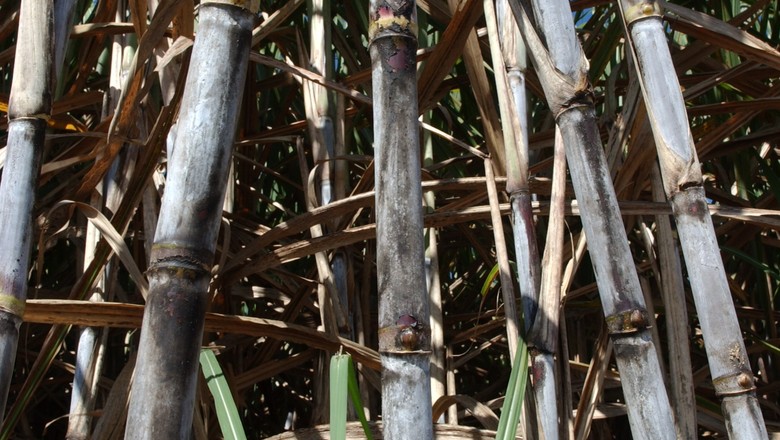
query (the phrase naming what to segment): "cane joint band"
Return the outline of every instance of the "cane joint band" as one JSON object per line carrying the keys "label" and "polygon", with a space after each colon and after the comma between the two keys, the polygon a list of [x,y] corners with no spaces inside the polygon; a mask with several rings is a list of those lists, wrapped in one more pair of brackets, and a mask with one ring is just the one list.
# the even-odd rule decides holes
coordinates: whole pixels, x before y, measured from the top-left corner
{"label": "cane joint band", "polygon": [[23,316],[26,304],[25,301],[19,299],[14,296],[7,294],[0,294],[0,310],[7,312],[20,318]]}
{"label": "cane joint band", "polygon": [[650,327],[649,315],[647,311],[642,309],[633,309],[616,313],[605,318],[608,330],[610,334],[622,334],[635,333],[646,329]]}
{"label": "cane joint band", "polygon": [[570,87],[567,91],[569,97],[558,107],[552,109],[555,113],[554,117],[556,122],[560,116],[567,111],[574,109],[583,107],[587,108],[592,107],[595,101],[595,96],[591,86],[583,77],[580,77],[577,86]]}
{"label": "cane joint band", "polygon": [[384,37],[401,37],[416,38],[417,32],[417,24],[403,16],[394,16],[390,17],[380,17],[370,23],[368,33],[370,45],[375,40]]}
{"label": "cane joint band", "polygon": [[254,14],[258,14],[260,7],[260,0],[203,0],[200,5],[213,4],[223,4],[235,6],[245,9]]}
{"label": "cane joint band", "polygon": [[724,397],[739,395],[753,392],[756,388],[752,373],[748,370],[742,370],[734,373],[721,376],[713,379],[713,384],[717,396]]}
{"label": "cane joint band", "polygon": [[653,17],[662,17],[662,11],[660,5],[654,1],[646,1],[644,2],[638,3],[629,7],[624,10],[624,21],[629,25],[638,20]]}
{"label": "cane joint band", "polygon": [[203,275],[210,275],[210,270],[208,266],[199,260],[185,256],[179,255],[175,256],[170,256],[154,261],[147,270],[147,272],[151,272],[163,270],[182,272],[188,273],[192,276]]}
{"label": "cane joint band", "polygon": [[38,114],[33,114],[22,116],[15,116],[9,119],[9,123],[10,121],[33,120],[39,120],[48,121],[51,119],[51,115],[46,113],[40,113]]}

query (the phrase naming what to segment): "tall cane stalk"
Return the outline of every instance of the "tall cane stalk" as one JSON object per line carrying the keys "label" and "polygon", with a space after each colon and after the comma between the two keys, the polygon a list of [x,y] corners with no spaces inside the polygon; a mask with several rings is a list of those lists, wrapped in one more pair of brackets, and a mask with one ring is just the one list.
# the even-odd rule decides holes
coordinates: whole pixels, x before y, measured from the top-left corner
{"label": "tall cane stalk", "polygon": [[729,437],[735,439],[756,439],[767,438],[767,432],[755,392],[754,379],[734,307],[716,236],[704,196],[703,180],[677,76],[668,48],[660,7],[654,2],[631,0],[620,0],[619,5],[628,34],[657,148],[664,190],[672,208],[702,331],[715,392],[721,399]]}
{"label": "tall cane stalk", "polygon": [[150,285],[143,321],[137,364],[131,396],[125,437],[129,439],[189,439],[191,431],[199,358],[211,273],[238,115],[247,68],[251,34],[258,5],[257,1],[212,2],[201,2],[199,31],[193,49],[190,71],[182,100],[182,110],[169,166],[166,188],[155,236],[148,273]]}
{"label": "tall cane stalk", "polygon": [[429,439],[433,438],[431,405],[429,303],[427,295],[424,266],[424,243],[416,77],[417,26],[415,1],[401,0],[371,0],[369,6],[369,47],[372,63],[372,79],[374,127],[377,242],[377,277],[379,300],[379,348],[382,365],[382,413],[385,439]]}
{"label": "tall cane stalk", "polygon": [[561,133],[578,202],[600,293],[603,310],[613,343],[633,436],[637,439],[674,439],[674,425],[657,354],[648,329],[649,319],[628,243],[597,127],[591,88],[587,80],[588,65],[576,36],[568,1],[532,1],[540,39],[525,10],[516,0],[511,0],[510,5],[522,32],[548,101]]}
{"label": "tall cane stalk", "polygon": [[8,110],[7,156],[0,184],[0,255],[0,419],[4,416],[7,397],[13,372],[20,326],[27,296],[28,274],[33,230],[32,217],[35,200],[37,178],[39,173],[47,121],[50,116],[54,75],[53,68],[54,43],[53,32],[53,1],[23,0],[20,7],[15,61]]}

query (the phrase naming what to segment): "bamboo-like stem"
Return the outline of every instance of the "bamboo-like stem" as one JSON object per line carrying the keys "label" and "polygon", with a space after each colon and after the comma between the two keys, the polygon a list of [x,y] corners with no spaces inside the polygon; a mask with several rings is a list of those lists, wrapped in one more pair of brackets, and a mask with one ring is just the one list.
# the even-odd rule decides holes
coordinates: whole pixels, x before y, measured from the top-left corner
{"label": "bamboo-like stem", "polygon": [[[657,215],[655,219],[656,223],[656,238],[662,296],[666,317],[666,324],[669,352],[668,358],[669,368],[670,398],[675,414],[677,438],[696,438],[696,412],[689,409],[696,406],[690,354],[690,334],[684,284],[678,246],[674,238],[671,223],[668,215]],[[653,199],[659,201],[666,201],[660,174],[660,169],[656,166],[653,174],[652,185]]]}
{"label": "bamboo-like stem", "polygon": [[[539,258],[532,213],[530,207],[530,195],[528,185],[527,132],[523,132],[524,125],[520,121],[528,117],[524,111],[525,103],[519,104],[513,99],[506,72],[508,68],[504,63],[505,58],[515,59],[502,53],[510,49],[500,46],[496,13],[492,0],[487,0],[483,3],[491,46],[491,52],[496,81],[504,140],[507,175],[507,191],[511,198],[515,250],[517,262],[517,275],[523,309],[525,330],[529,328],[535,316],[539,285]],[[513,35],[502,35],[502,40],[512,41]],[[513,346],[510,340],[510,352]],[[516,47],[514,43],[508,46]]]}
{"label": "bamboo-like stem", "polygon": [[525,11],[516,0],[511,0],[510,5],[522,32],[547,98],[548,104],[555,115],[563,140],[576,195],[580,205],[584,231],[588,239],[590,254],[599,287],[603,310],[612,338],[633,435],[635,439],[648,438],[674,438],[673,421],[656,351],[647,328],[647,312],[625,232],[598,131],[591,90],[587,82],[587,62],[574,32],[570,8],[567,1],[533,1],[537,25],[546,41],[547,49],[531,24]]}
{"label": "bamboo-like stem", "polygon": [[[307,116],[312,148],[312,155],[318,176],[316,188],[320,205],[326,205],[334,201],[333,173],[336,136],[336,128],[334,124],[335,105],[333,93],[326,88],[309,81],[303,81],[304,86]],[[331,20],[330,3],[323,0],[310,0],[311,21],[310,44],[310,68],[328,80],[333,77],[332,69]],[[346,336],[350,333],[347,315],[347,291],[337,287],[346,284],[346,273],[337,269],[339,265],[331,263],[328,267],[326,254],[322,253],[318,257],[318,267],[321,279],[330,280],[325,283],[327,298],[320,298],[321,304],[326,301],[332,304],[324,309],[335,316],[326,319],[334,319],[342,336]],[[321,225],[319,231],[312,230],[312,237],[321,236],[324,229]],[[314,209],[316,203],[307,204],[308,209]],[[314,200],[311,193],[308,200]]]}
{"label": "bamboo-like stem", "polygon": [[[518,270],[518,282],[523,310],[525,327],[527,331],[535,319],[539,299],[540,273],[539,254],[533,216],[531,212],[531,196],[528,183],[529,177],[528,122],[525,81],[526,59],[525,46],[516,23],[506,0],[498,0],[496,4],[495,14],[492,7],[485,6],[486,18],[490,15],[496,15],[496,19],[487,19],[489,30],[496,21],[500,38],[501,56],[503,62],[496,62],[504,68],[497,72],[497,88],[499,92],[499,102],[506,101],[506,108],[502,107],[502,123],[508,124],[504,129],[504,134],[510,133],[511,137],[505,139],[507,166],[507,184],[506,189],[510,196],[512,211],[514,239]],[[494,54],[494,60],[498,59],[498,54]],[[494,66],[494,71],[500,66]]]}
{"label": "bamboo-like stem", "polygon": [[168,181],[155,236],[149,273],[150,287],[142,326],[138,360],[130,402],[125,437],[129,439],[174,438],[188,439],[191,431],[198,365],[212,265],[221,218],[225,186],[229,171],[239,106],[245,79],[255,11],[248,10],[251,2],[242,2],[238,5],[205,2],[200,5],[200,26],[193,50],[190,72],[184,93],[173,155],[169,159]]}
{"label": "bamboo-like stem", "polygon": [[13,371],[20,326],[27,293],[28,275],[32,235],[32,216],[47,121],[51,113],[53,78],[53,2],[23,0],[20,7],[15,63],[13,73],[8,112],[7,156],[0,185],[0,261],[0,419],[4,415],[6,402]]}
{"label": "bamboo-like stem", "polygon": [[767,438],[767,432],[755,392],[754,380],[731,295],[717,240],[705,199],[702,177],[677,76],[667,44],[660,8],[656,3],[632,0],[620,0],[620,9],[635,59],[640,82],[656,144],[665,193],[671,204],[674,215],[704,340],[716,394],[722,399],[722,408],[729,437],[737,439],[756,439]]}
{"label": "bamboo-like stem", "polygon": [[[333,192],[331,178],[333,164],[332,160],[335,148],[335,129],[333,121],[334,106],[332,93],[327,88],[305,80],[304,85],[308,95],[307,116],[315,165],[319,165],[319,186],[320,200],[322,205],[332,202]],[[309,6],[311,21],[310,44],[310,55],[309,59],[310,69],[326,79],[332,79],[332,62],[330,14],[330,2],[325,0],[309,0]]]}
{"label": "bamboo-like stem", "polygon": [[[52,362],[70,328],[69,324],[62,323],[51,327],[40,349],[41,354],[29,368],[27,377],[18,392],[18,397],[14,404],[9,410],[6,418],[0,428],[0,439],[9,438]],[[172,123],[174,108],[163,108],[158,118],[158,122],[152,131],[141,166],[138,170],[140,178],[135,182],[147,182],[155,167],[167,132]],[[71,288],[70,299],[84,299],[94,286],[98,274],[112,253],[112,249],[106,240],[101,240],[96,249],[94,259],[81,277]],[[141,197],[141,185],[136,185],[125,196],[120,207],[112,218],[112,226],[118,231],[126,231],[132,216],[136,209]]]}
{"label": "bamboo-like stem", "polygon": [[[526,106],[525,71],[527,66],[525,48],[522,37],[506,0],[500,0],[494,5],[492,0],[486,0],[484,4],[485,15],[489,36],[503,127],[507,174],[506,190],[510,197],[515,254],[517,262],[517,277],[523,316],[524,331],[527,339],[532,323],[539,319],[546,322],[546,317],[537,315],[541,270],[529,185],[528,118]],[[531,363],[531,376],[548,378],[544,383],[531,384],[532,393],[526,393],[522,423],[526,436],[531,438],[539,429],[543,439],[546,434],[557,438],[557,430],[551,431],[544,426],[557,425],[558,417],[555,399],[538,399],[540,393],[555,385],[554,374],[540,375],[534,369],[537,364]]]}
{"label": "bamboo-like stem", "polygon": [[[317,193],[308,195],[307,209],[312,210],[318,203],[325,206],[334,200],[332,176],[336,137],[334,122],[334,95],[327,88],[309,81],[303,81],[304,97],[314,165],[315,167],[316,184],[309,184],[309,191]],[[336,263],[342,259],[335,256],[329,259],[326,252],[318,252],[315,257],[317,263],[318,275],[321,285],[318,289],[318,299],[321,321],[328,332],[349,336],[352,330],[348,322],[346,280],[345,265]],[[308,7],[310,12],[309,57],[309,68],[328,80],[332,78],[331,11],[330,2],[325,0],[308,0]],[[312,418],[313,423],[327,423],[330,402],[329,393],[329,369],[323,367],[320,374],[315,375],[314,392],[315,403]],[[311,236],[315,238],[323,235],[326,225],[317,225],[311,228]],[[327,365],[329,357],[323,352],[318,359],[319,365]]]}
{"label": "bamboo-like stem", "polygon": [[372,79],[374,127],[377,237],[377,279],[379,299],[379,348],[382,365],[382,415],[384,423],[384,438],[397,440],[413,438],[427,440],[433,437],[431,417],[429,302],[425,284],[423,221],[417,100],[415,54],[417,49],[416,2],[405,0],[371,0],[369,6],[369,47],[372,63]]}

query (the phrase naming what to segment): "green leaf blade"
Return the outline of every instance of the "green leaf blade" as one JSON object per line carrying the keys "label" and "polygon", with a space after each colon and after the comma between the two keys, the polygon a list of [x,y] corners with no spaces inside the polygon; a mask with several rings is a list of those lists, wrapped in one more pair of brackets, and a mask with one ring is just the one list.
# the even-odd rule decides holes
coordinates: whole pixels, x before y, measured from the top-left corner
{"label": "green leaf blade", "polygon": [[214,353],[208,349],[202,349],[200,355],[200,362],[203,374],[209,389],[215,401],[215,408],[222,433],[226,440],[246,440],[246,435],[237,408],[227,381],[219,363]]}

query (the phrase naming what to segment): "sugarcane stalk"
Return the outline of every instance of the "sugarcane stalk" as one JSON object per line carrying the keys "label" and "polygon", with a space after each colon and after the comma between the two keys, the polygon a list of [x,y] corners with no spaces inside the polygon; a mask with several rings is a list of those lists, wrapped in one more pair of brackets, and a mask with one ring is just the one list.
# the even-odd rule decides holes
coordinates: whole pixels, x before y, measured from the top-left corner
{"label": "sugarcane stalk", "polygon": [[[499,102],[506,101],[502,110],[502,124],[507,124],[504,128],[507,168],[507,181],[506,190],[509,194],[512,211],[514,239],[518,271],[518,282],[523,309],[525,329],[528,330],[536,318],[536,312],[539,301],[539,290],[541,275],[540,261],[533,216],[531,209],[531,194],[529,190],[529,164],[528,121],[525,84],[526,56],[524,43],[506,0],[497,0],[495,12],[485,4],[485,15],[495,15],[496,19],[487,19],[489,29],[497,21],[497,34],[501,37],[499,43],[503,69],[496,81],[499,92]],[[495,54],[493,60],[499,59],[499,54]]]}
{"label": "sugarcane stalk", "polygon": [[194,46],[172,155],[169,159],[167,183],[155,236],[148,273],[150,286],[142,325],[137,364],[129,407],[125,437],[129,439],[189,439],[191,434],[199,355],[208,298],[208,290],[216,245],[240,104],[246,76],[251,36],[259,1],[203,1],[200,6],[199,30]]}
{"label": "sugarcane stalk", "polygon": [[53,69],[54,42],[53,33],[53,3],[34,0],[23,0],[20,6],[16,51],[8,111],[7,155],[0,185],[0,263],[0,420],[5,412],[5,406],[13,373],[19,333],[27,292],[29,265],[33,231],[32,218],[35,199],[37,177],[39,173],[47,122],[51,114],[52,95],[54,74]]}
{"label": "sugarcane stalk", "polygon": [[592,91],[587,79],[588,65],[575,34],[569,4],[563,1],[532,1],[539,37],[524,9],[516,0],[511,0],[510,5],[521,30],[546,96],[561,133],[580,210],[584,230],[588,240],[591,259],[599,288],[603,310],[612,339],[632,431],[634,438],[674,438],[673,420],[657,355],[648,328],[648,314],[628,243],[597,127]]}
{"label": "sugarcane stalk", "polygon": [[[677,438],[695,438],[697,434],[696,412],[689,409],[696,406],[690,348],[690,332],[685,295],[685,290],[678,247],[674,236],[669,215],[657,215],[655,219],[656,223],[656,238],[662,298],[665,309],[668,346],[670,398],[675,415]],[[656,165],[653,173],[652,182],[653,200],[666,201],[659,169]]]}
{"label": "sugarcane stalk", "polygon": [[[516,114],[509,91],[503,56],[499,41],[495,9],[492,0],[485,0],[483,5],[489,36],[492,60],[495,74],[505,151],[507,176],[507,190],[513,200],[512,207],[514,241],[516,252],[518,280],[526,328],[532,322],[535,311],[538,292],[538,253],[535,242],[533,220],[530,210],[530,198],[527,211],[518,203],[514,203],[515,197],[520,193],[528,194],[527,163],[521,160],[522,152],[526,148],[519,124],[520,115]],[[504,276],[504,270],[500,270],[502,283],[502,294],[504,300],[510,358],[513,362],[520,330],[515,305],[514,288],[508,273]],[[497,250],[504,245],[498,243],[498,233],[503,234],[503,227],[493,219],[493,226]],[[490,203],[498,203],[492,197]],[[499,259],[499,268],[503,263]],[[487,182],[492,180],[489,176]]]}
{"label": "sugarcane stalk", "polygon": [[731,295],[717,240],[705,198],[702,175],[687,117],[684,101],[667,43],[660,6],[652,1],[620,0],[619,5],[633,54],[657,149],[664,189],[672,208],[702,331],[715,392],[720,397],[729,437],[736,439],[754,439],[767,438],[767,433],[756,395],[754,380]]}
{"label": "sugarcane stalk", "polygon": [[433,435],[431,418],[429,300],[427,296],[424,267],[424,243],[416,78],[417,23],[415,0],[371,0],[369,4],[369,47],[372,64],[372,77],[375,159],[377,266],[379,348],[382,367],[382,413],[385,439],[431,439]]}
{"label": "sugarcane stalk", "polygon": [[[335,200],[335,188],[333,182],[334,157],[336,146],[336,127],[334,123],[336,106],[334,94],[325,87],[309,81],[304,81],[305,102],[313,159],[318,177],[316,187],[320,205],[327,205]],[[311,15],[310,50],[310,69],[328,79],[333,78],[331,32],[331,14],[330,3],[324,0],[309,0],[309,8]],[[321,304],[326,302],[333,303],[324,309],[334,316],[326,318],[335,321],[342,336],[347,336],[351,333],[347,317],[347,291],[338,287],[346,284],[346,273],[338,269],[345,266],[334,262],[342,257],[334,256],[330,266],[326,253],[317,253],[320,281],[325,285],[327,297],[319,298]],[[312,237],[322,236],[325,227],[319,225],[311,229]],[[315,208],[316,202],[307,206],[310,210]],[[328,226],[335,226],[335,222],[331,222]],[[309,200],[317,200],[310,195]]]}
{"label": "sugarcane stalk", "polygon": [[[534,220],[531,207],[532,196],[529,189],[528,117],[526,106],[525,75],[526,65],[525,46],[506,0],[498,0],[494,6],[492,0],[486,0],[484,5],[501,113],[507,164],[507,188],[510,198],[514,244],[517,263],[517,278],[523,314],[524,333],[528,342],[530,327],[537,321],[547,322],[547,317],[537,312],[540,302],[540,285],[541,269]],[[540,379],[531,384],[532,393],[525,394],[526,404],[523,408],[525,435],[529,436],[539,429],[543,438],[547,435],[557,438],[557,430],[551,430],[548,426],[557,425],[558,413],[554,399],[538,399],[544,393],[554,393],[555,376],[551,371],[546,374],[532,369],[546,364],[531,362],[532,377]],[[532,359],[538,351],[533,346],[530,352]]]}

